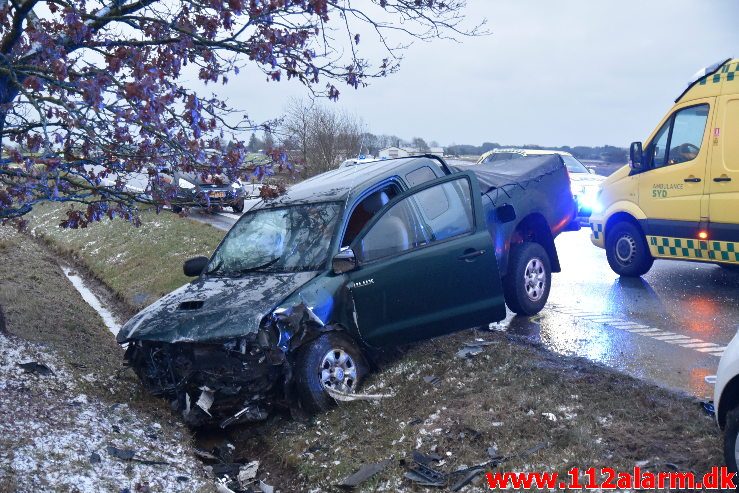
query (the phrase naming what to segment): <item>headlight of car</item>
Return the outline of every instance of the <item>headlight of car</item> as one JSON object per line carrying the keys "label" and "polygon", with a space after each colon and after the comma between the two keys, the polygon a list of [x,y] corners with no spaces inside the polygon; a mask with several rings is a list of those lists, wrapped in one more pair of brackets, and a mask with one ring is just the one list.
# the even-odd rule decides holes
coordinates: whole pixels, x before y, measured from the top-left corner
{"label": "headlight of car", "polygon": [[195,185],[192,183],[182,178],[179,178],[178,182],[178,186],[181,188],[186,189],[194,189]]}

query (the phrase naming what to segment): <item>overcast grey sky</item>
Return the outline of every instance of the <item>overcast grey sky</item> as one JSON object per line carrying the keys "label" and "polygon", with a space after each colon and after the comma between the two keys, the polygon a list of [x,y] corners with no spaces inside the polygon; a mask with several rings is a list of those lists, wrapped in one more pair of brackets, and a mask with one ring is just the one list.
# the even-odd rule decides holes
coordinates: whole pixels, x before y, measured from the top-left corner
{"label": "overcast grey sky", "polygon": [[[460,43],[442,40],[415,43],[406,53],[400,72],[357,91],[345,86],[338,104],[362,117],[371,132],[397,135],[409,139],[416,135],[442,144],[496,142],[505,144],[578,145],[627,145],[632,141],[646,138],[696,71],[721,59],[739,56],[739,0],[468,0],[470,21],[487,17],[490,36],[462,39]],[[252,119],[261,120],[278,116],[290,95],[308,94],[295,82],[266,83],[262,74],[253,70],[245,72],[217,92],[228,97],[234,106],[248,110]],[[366,45],[372,41],[362,40],[366,55],[381,55],[379,48]]]}

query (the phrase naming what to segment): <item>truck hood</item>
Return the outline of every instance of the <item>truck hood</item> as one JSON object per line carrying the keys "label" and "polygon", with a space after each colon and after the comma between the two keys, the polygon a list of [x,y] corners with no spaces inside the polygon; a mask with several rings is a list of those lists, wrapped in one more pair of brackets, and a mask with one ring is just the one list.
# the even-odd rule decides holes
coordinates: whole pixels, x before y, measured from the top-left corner
{"label": "truck hood", "polygon": [[257,331],[262,318],[293,292],[314,278],[319,272],[299,272],[295,273],[256,273],[239,278],[212,277],[199,279],[172,292],[146,308],[130,319],[122,328],[116,338],[119,343],[135,340],[143,340],[167,342],[205,342],[243,336]]}

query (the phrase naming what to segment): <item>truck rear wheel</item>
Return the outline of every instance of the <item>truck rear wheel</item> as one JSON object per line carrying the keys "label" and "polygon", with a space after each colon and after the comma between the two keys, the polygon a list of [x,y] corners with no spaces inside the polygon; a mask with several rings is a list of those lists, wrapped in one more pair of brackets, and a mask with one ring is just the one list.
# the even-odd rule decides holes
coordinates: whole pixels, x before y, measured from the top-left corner
{"label": "truck rear wheel", "polygon": [[508,271],[503,281],[504,294],[506,303],[511,310],[520,315],[530,316],[539,312],[546,304],[549,295],[551,284],[551,268],[549,256],[545,250],[539,243],[525,242],[511,247],[509,260]]}
{"label": "truck rear wheel", "polygon": [[652,267],[654,260],[650,252],[645,238],[640,229],[634,224],[630,222],[618,222],[606,235],[606,251],[608,263],[614,272],[625,277],[639,277],[648,272]]}

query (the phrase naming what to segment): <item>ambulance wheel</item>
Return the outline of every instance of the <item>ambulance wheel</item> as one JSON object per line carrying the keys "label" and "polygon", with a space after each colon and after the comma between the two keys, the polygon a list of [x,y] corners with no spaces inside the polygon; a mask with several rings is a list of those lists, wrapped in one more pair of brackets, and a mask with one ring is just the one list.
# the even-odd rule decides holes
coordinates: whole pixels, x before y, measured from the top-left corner
{"label": "ambulance wheel", "polygon": [[739,408],[734,408],[727,413],[724,434],[724,457],[725,463],[730,472],[738,472],[739,450],[739,440],[737,440],[739,433]]}
{"label": "ambulance wheel", "polygon": [[511,248],[507,275],[503,280],[504,295],[506,303],[513,312],[520,315],[531,316],[541,311],[547,302],[551,285],[551,268],[548,254],[540,244],[532,242],[524,242]]}
{"label": "ambulance wheel", "polygon": [[355,393],[356,389],[369,372],[369,367],[360,349],[352,342],[350,338],[338,332],[327,332],[300,349],[295,366],[295,380],[297,392],[304,409],[310,413],[326,411],[332,407],[334,400],[327,392],[326,387],[345,394]]}
{"label": "ambulance wheel", "polygon": [[633,223],[624,221],[616,224],[608,233],[606,239],[606,251],[608,263],[614,272],[625,277],[638,277],[648,272],[652,267],[654,259],[651,255],[645,238],[640,229]]}

